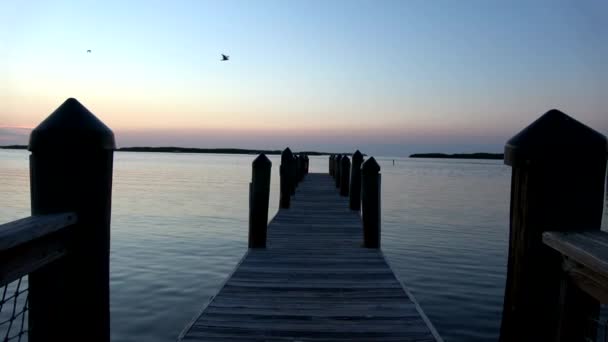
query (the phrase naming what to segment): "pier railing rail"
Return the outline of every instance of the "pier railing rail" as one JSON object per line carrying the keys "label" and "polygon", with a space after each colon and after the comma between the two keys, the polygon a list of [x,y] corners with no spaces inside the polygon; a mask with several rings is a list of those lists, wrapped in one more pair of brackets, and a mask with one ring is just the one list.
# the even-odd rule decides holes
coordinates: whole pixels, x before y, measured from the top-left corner
{"label": "pier railing rail", "polygon": [[31,342],[50,341],[109,341],[110,334],[109,289],[109,248],[113,152],[115,145],[113,132],[75,99],[68,99],[37,127],[32,131],[29,144],[30,156],[30,178],[31,216],[0,225],[0,288],[2,292],[0,304],[0,329],[2,341],[20,341],[26,339]]}
{"label": "pier railing rail", "polygon": [[77,222],[76,213],[60,213],[26,217],[22,219],[0,225],[0,289],[2,293],[0,301],[0,328],[2,341],[21,340],[28,331],[27,317],[29,293],[28,281],[25,277],[29,274],[42,268],[66,255],[66,229]]}

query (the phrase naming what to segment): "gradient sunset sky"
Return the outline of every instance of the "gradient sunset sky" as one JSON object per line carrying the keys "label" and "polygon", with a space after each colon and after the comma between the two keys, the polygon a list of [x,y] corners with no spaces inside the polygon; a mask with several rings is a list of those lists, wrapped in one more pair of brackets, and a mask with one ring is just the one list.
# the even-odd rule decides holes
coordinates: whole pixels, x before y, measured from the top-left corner
{"label": "gradient sunset sky", "polygon": [[[118,146],[158,146],[280,148],[288,145],[297,150],[349,151],[355,148],[378,155],[405,155],[416,152],[501,152],[505,141],[547,110],[556,107],[602,133],[608,135],[608,0],[497,1],[449,0],[389,1],[18,1],[0,0],[0,144],[26,144],[29,131],[69,97],[75,97],[115,131]],[[220,62],[221,52],[231,56],[230,62]]]}

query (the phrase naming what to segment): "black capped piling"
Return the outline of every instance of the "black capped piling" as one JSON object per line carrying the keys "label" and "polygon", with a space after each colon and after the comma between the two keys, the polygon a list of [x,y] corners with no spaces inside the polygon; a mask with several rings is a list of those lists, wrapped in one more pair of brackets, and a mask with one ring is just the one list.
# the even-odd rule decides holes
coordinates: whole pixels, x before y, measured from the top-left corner
{"label": "black capped piling", "polygon": [[381,183],[380,166],[372,156],[361,165],[361,212],[363,227],[363,233],[364,247],[369,248],[380,248],[380,226],[381,204]]}
{"label": "black capped piling", "polygon": [[280,177],[280,201],[279,199],[280,208],[289,208],[292,191],[292,186],[293,178],[292,174],[293,156],[291,151],[288,146],[281,154]]}
{"label": "black capped piling", "polygon": [[249,248],[266,248],[266,243],[269,201],[270,189],[271,170],[272,162],[262,153],[252,162],[252,181],[250,185],[249,218]]}
{"label": "black capped piling", "polygon": [[340,173],[341,177],[340,182],[340,195],[343,196],[348,196],[349,194],[350,176],[350,159],[346,155],[341,158],[340,167]]}
{"label": "black capped piling", "polygon": [[361,192],[361,165],[363,162],[363,156],[358,149],[352,156],[351,171],[350,175],[349,194],[349,206],[351,210],[360,210]]}
{"label": "black capped piling", "polygon": [[67,246],[68,255],[29,274],[29,341],[70,341],[83,340],[105,342],[110,340],[109,271],[111,200],[113,161],[113,152],[115,148],[114,134],[106,125],[75,99],[71,98],[66,101],[32,131],[29,143],[30,157],[31,215],[39,215],[75,211],[79,222],[70,228]]}
{"label": "black capped piling", "polygon": [[500,341],[582,341],[586,338],[594,338],[584,334],[590,319],[597,319],[599,306],[598,301],[576,287],[562,272],[562,256],[542,243],[542,235],[544,231],[572,232],[584,230],[599,230],[602,218],[606,170],[607,142],[604,136],[557,110],[550,110],[508,141],[505,147],[505,164],[512,166],[510,236],[507,279],[504,302]]}

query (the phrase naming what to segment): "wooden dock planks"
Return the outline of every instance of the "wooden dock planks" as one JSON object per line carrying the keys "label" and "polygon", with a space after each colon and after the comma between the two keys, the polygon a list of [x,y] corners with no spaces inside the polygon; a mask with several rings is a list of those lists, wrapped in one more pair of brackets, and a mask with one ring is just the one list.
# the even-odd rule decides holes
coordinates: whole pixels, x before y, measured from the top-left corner
{"label": "wooden dock planks", "polygon": [[408,294],[396,277],[379,250],[362,248],[361,220],[359,214],[348,209],[347,197],[340,197],[331,176],[323,174],[309,174],[300,185],[289,209],[281,209],[269,225],[267,249],[250,249],[216,296],[212,298],[200,315],[183,332],[179,339],[186,341],[417,341],[436,341],[441,339],[417,304]]}

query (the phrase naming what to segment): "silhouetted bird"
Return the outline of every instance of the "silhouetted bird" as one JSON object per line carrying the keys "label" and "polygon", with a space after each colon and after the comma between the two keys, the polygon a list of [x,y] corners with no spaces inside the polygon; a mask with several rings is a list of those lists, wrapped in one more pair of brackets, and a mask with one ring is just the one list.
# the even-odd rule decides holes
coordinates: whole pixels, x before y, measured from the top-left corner
{"label": "silhouetted bird", "polygon": [[229,56],[225,55],[226,54],[222,54],[221,53],[222,57],[221,61],[227,61],[229,60]]}
{"label": "silhouetted bird", "polygon": [[89,49],[88,51],[87,49],[87,53],[91,53],[93,51]]}

